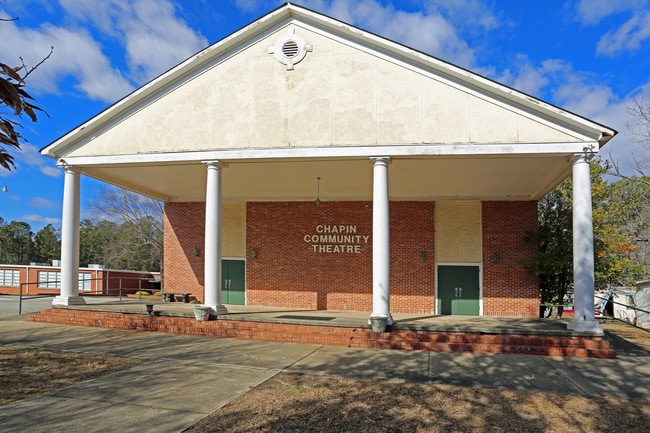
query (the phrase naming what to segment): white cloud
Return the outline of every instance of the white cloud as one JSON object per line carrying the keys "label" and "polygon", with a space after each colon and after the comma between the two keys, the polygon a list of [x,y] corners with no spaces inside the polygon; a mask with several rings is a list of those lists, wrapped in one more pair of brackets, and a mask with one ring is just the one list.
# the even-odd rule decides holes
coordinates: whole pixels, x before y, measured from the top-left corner
{"label": "white cloud", "polygon": [[459,36],[452,22],[445,18],[438,10],[411,12],[397,10],[390,4],[385,6],[374,0],[335,0],[328,2],[321,0],[309,0],[302,2],[305,6],[343,21],[365,29],[374,33],[453,63],[466,67],[472,66],[475,61],[473,50]]}
{"label": "white cloud", "polygon": [[48,224],[58,225],[62,222],[60,218],[46,217],[41,215],[35,214],[28,214],[20,216],[22,220],[39,223]]}
{"label": "white cloud", "polygon": [[487,6],[485,2],[481,0],[424,0],[422,3],[428,13],[439,13],[449,17],[457,27],[479,28],[489,30],[501,26],[497,19]]}
{"label": "white cloud", "polygon": [[597,25],[604,19],[616,14],[624,12],[637,10],[647,6],[649,2],[646,0],[618,0],[614,1],[610,0],[580,0],[576,6],[577,14],[576,16],[577,20],[586,25]]}
{"label": "white cloud", "polygon": [[[0,27],[0,58],[7,62],[19,64],[21,56],[29,66],[34,66],[48,54],[50,47],[55,46],[52,56],[29,77],[29,87],[32,92],[57,94],[64,80],[72,80],[75,88],[89,98],[110,103],[114,102],[135,89],[136,85],[142,84],[169,69],[207,45],[207,40],[188,26],[184,21],[175,15],[174,5],[168,0],[137,0],[128,2],[120,0],[60,0],[63,11],[58,10],[59,15],[65,12],[67,16],[56,18],[65,23],[60,26],[45,22],[36,28],[20,27],[21,21],[5,22]],[[118,64],[121,57],[128,70],[121,71]],[[111,50],[112,61],[106,51]],[[14,16],[4,12],[3,16]]]}
{"label": "white cloud", "polygon": [[2,198],[7,198],[11,200],[20,202],[21,201],[20,196],[13,194],[11,194],[11,190],[7,191],[9,192],[8,197],[4,192]]}
{"label": "white cloud", "polygon": [[126,2],[121,0],[59,0],[62,7],[74,18],[82,23],[90,22],[105,35],[119,40],[125,50],[125,58],[128,65],[130,77],[137,83],[142,84],[176,65],[193,54],[206,47],[208,43],[206,38],[189,27],[176,13],[173,3],[166,0],[138,0]]}
{"label": "white cloud", "polygon": [[535,64],[526,55],[519,55],[512,63],[511,67],[496,76],[496,80],[514,88],[542,99],[551,100],[556,105],[580,115],[597,121],[604,122],[605,118],[604,114],[612,104],[618,102],[618,98],[611,88],[598,83],[597,77],[592,74],[575,70],[570,62],[559,59],[549,59]]}
{"label": "white cloud", "polygon": [[235,0],[235,3],[237,7],[245,12],[252,12],[256,10],[261,6],[260,3],[265,3],[258,0]]}
{"label": "white cloud", "polygon": [[596,83],[586,74],[579,73],[570,69],[566,69],[555,79],[562,80],[562,84],[555,84],[553,91],[554,99],[563,107],[575,113],[603,124],[618,131],[617,135],[600,151],[602,158],[614,160],[626,174],[634,174],[630,168],[635,160],[641,161],[643,149],[636,143],[628,131],[627,126],[631,119],[627,109],[631,104],[635,94],[619,97],[610,87]]}
{"label": "white cloud", "polygon": [[[626,173],[632,174],[629,168],[634,160],[642,160],[642,149],[628,133],[626,125],[631,120],[627,110],[635,96],[641,93],[641,89],[623,97],[616,95],[612,88],[600,83],[597,76],[590,73],[575,70],[571,63],[563,60],[551,59],[535,64],[524,56],[519,56],[511,68],[503,72],[496,80],[533,95],[547,95],[544,99],[552,100],[554,104],[574,113],[605,125],[618,131],[618,135],[600,151],[604,159],[614,159]],[[650,90],[650,81],[645,89]]]}
{"label": "white cloud", "polygon": [[21,143],[20,150],[9,149],[10,153],[14,158],[15,167],[15,171],[0,170],[0,177],[8,177],[14,175],[18,171],[22,171],[23,169],[36,168],[48,177],[60,177],[63,171],[53,166],[53,161],[41,155],[37,147],[29,143]]}
{"label": "white cloud", "polygon": [[49,177],[58,177],[62,176],[63,171],[60,168],[47,165],[44,165],[39,167],[40,171],[45,175]]}
{"label": "white cloud", "polygon": [[[546,76],[545,67],[537,67],[530,62],[529,58],[525,55],[516,55],[514,60],[510,63],[512,66],[498,74],[495,79],[499,82],[503,83],[518,90],[531,95],[540,95],[544,87],[548,84],[549,80]],[[487,75],[497,75],[492,71],[488,71]]]}
{"label": "white cloud", "polygon": [[50,47],[55,46],[52,56],[29,77],[30,90],[34,92],[51,93],[59,93],[58,85],[64,80],[71,78],[76,81],[75,87],[91,98],[108,102],[112,102],[132,90],[133,86],[125,79],[117,69],[111,67],[110,60],[103,54],[100,46],[85,30],[71,28],[67,29],[44,23],[40,28],[20,28],[13,22],[7,22],[0,26],[0,38],[5,42],[0,45],[0,56],[8,62],[19,64],[21,56],[29,67],[37,65],[49,53]]}
{"label": "white cloud", "polygon": [[35,197],[30,200],[30,203],[29,203],[31,207],[47,209],[50,208],[54,208],[59,207],[57,203],[51,200],[47,199],[43,197]]}
{"label": "white cloud", "polygon": [[[626,51],[634,52],[641,48],[642,44],[650,38],[650,12],[648,8],[650,4],[650,0],[580,0],[576,6],[576,21],[588,26],[602,26],[601,22],[607,19],[607,25],[614,28],[603,35],[597,44],[596,54],[613,56]],[[622,15],[628,18],[614,17],[618,15]]]}
{"label": "white cloud", "polygon": [[607,32],[599,41],[597,47],[597,54],[614,55],[624,51],[635,51],[639,49],[644,42],[650,39],[650,11],[643,11],[635,14],[619,28],[613,31]]}

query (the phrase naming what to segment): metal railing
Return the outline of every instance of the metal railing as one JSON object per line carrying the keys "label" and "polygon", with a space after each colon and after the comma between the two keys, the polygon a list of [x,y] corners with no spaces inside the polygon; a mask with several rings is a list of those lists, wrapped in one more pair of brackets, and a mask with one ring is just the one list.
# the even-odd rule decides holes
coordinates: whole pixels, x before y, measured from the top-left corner
{"label": "metal railing", "polygon": [[[161,292],[161,299],[164,295],[163,288],[158,288],[142,287],[142,282],[146,280],[147,284],[152,282],[152,278],[147,278],[125,277],[107,277],[86,279],[82,281],[99,281],[106,282],[118,280],[118,288],[103,287],[100,291],[96,283],[95,290],[79,290],[79,295],[86,293],[95,296],[111,296],[111,293],[117,293],[121,302],[125,291],[136,291]],[[30,295],[26,295],[30,291],[24,292],[23,287],[26,286],[28,287],[34,285],[43,284],[43,282],[32,282],[28,283],[21,283],[19,293],[18,314],[22,314],[22,306],[23,300],[38,299],[60,295],[60,288],[56,289],[50,289],[37,286],[37,289],[48,290],[58,290],[58,294],[56,293]],[[124,280],[133,281],[138,281],[138,287],[124,286]]]}

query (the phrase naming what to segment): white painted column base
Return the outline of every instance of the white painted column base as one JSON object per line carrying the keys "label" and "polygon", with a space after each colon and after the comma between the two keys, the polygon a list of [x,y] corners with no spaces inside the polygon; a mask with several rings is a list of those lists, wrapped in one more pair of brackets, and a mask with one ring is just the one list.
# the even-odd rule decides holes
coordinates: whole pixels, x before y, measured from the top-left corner
{"label": "white painted column base", "polygon": [[228,311],[225,305],[221,304],[219,305],[210,305],[211,309],[211,311],[210,315],[219,317],[217,316],[228,314]]}
{"label": "white painted column base", "polygon": [[53,297],[52,304],[53,305],[69,306],[76,305],[85,305],[86,303],[84,298],[80,296],[60,296]]}
{"label": "white painted column base", "polygon": [[596,319],[587,320],[575,318],[571,320],[567,326],[567,329],[582,333],[590,333],[601,336],[605,334],[604,333],[602,326]]}
{"label": "white painted column base", "polygon": [[393,318],[391,314],[389,313],[386,315],[372,313],[369,317],[368,322],[368,324],[372,324],[372,319],[381,318],[386,319],[386,324],[388,325],[392,325],[393,323]]}

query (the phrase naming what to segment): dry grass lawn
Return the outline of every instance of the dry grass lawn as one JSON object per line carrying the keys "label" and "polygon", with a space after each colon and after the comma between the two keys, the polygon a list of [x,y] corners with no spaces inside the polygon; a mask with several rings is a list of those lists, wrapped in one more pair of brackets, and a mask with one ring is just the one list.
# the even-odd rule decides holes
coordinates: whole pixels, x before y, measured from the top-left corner
{"label": "dry grass lawn", "polygon": [[[189,430],[194,433],[217,432],[501,432],[650,432],[650,402],[637,400],[630,401],[605,397],[600,398],[533,392],[408,383],[392,383],[327,376],[279,374],[205,418]],[[126,368],[143,361],[98,355],[0,346],[0,405],[8,403]],[[650,332],[617,322],[603,324],[616,348],[627,353],[646,354],[650,351]]]}
{"label": "dry grass lawn", "polygon": [[42,349],[27,349],[8,346],[0,346],[0,405],[27,398],[99,376],[128,368],[143,361],[138,359],[112,357],[104,355],[53,351]]}
{"label": "dry grass lawn", "polygon": [[[595,398],[581,396],[439,385],[391,383],[326,376],[280,374],[205,418],[187,431],[194,433],[223,432],[235,433],[262,432],[432,432],[559,432],[605,432],[650,433],[650,402],[636,400],[630,401],[605,397]],[[633,354],[646,354],[650,349],[650,332],[616,321],[603,324],[616,349]]]}
{"label": "dry grass lawn", "polygon": [[280,374],[202,420],[187,431],[195,433],[218,432],[240,433],[259,432],[352,432],[356,433],[385,432],[578,432],[630,432],[647,433],[650,429],[650,403],[643,401],[624,401],[608,398],[593,398],[555,394],[438,385],[389,383],[327,376]]}

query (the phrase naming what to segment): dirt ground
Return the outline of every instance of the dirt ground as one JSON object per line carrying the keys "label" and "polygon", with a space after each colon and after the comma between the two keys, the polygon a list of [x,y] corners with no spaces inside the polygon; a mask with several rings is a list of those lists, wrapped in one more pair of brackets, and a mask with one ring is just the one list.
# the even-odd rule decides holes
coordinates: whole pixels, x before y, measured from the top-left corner
{"label": "dirt ground", "polygon": [[[331,376],[284,374],[276,376],[208,416],[187,431],[195,433],[218,432],[522,432],[650,432],[650,403],[643,401],[518,391],[437,385],[359,380]],[[132,366],[140,360],[0,346],[0,405]],[[647,354],[650,350],[650,332],[617,321],[603,323],[608,338],[617,350],[627,353]],[[53,370],[67,372],[66,376],[47,374]]]}
{"label": "dirt ground", "polygon": [[[99,376],[128,368],[143,361],[136,359],[111,357],[103,355],[87,354],[53,351],[41,349],[26,349],[9,346],[0,346],[0,405],[27,398]],[[53,370],[58,373],[52,375]]]}
{"label": "dirt ground", "polygon": [[[326,376],[280,374],[205,418],[187,431],[194,433],[223,432],[235,433],[252,432],[426,432],[436,433],[441,432],[605,432],[650,433],[650,402],[521,391],[460,387],[445,385],[391,383]],[[650,350],[650,332],[616,321],[602,323],[609,340],[616,349],[629,354],[648,354]]]}
{"label": "dirt ground", "polygon": [[624,401],[613,399],[451,386],[445,385],[404,384],[348,379],[339,377],[280,374],[204,419],[187,431],[195,433],[216,432],[242,433],[247,432],[459,432],[649,432],[650,428],[650,404],[643,401]]}
{"label": "dirt ground", "polygon": [[603,327],[606,332],[606,337],[614,349],[620,354],[647,354],[650,350],[650,332],[641,328],[635,327],[621,321],[612,319],[601,320]]}
{"label": "dirt ground", "polygon": [[[442,385],[391,383],[323,376],[280,374],[205,418],[187,431],[194,433],[223,432],[430,432],[584,432],[650,432],[650,402],[634,401],[532,392],[459,387]],[[616,321],[608,321],[603,324],[611,344],[621,352],[643,354],[650,352],[650,332]]]}

